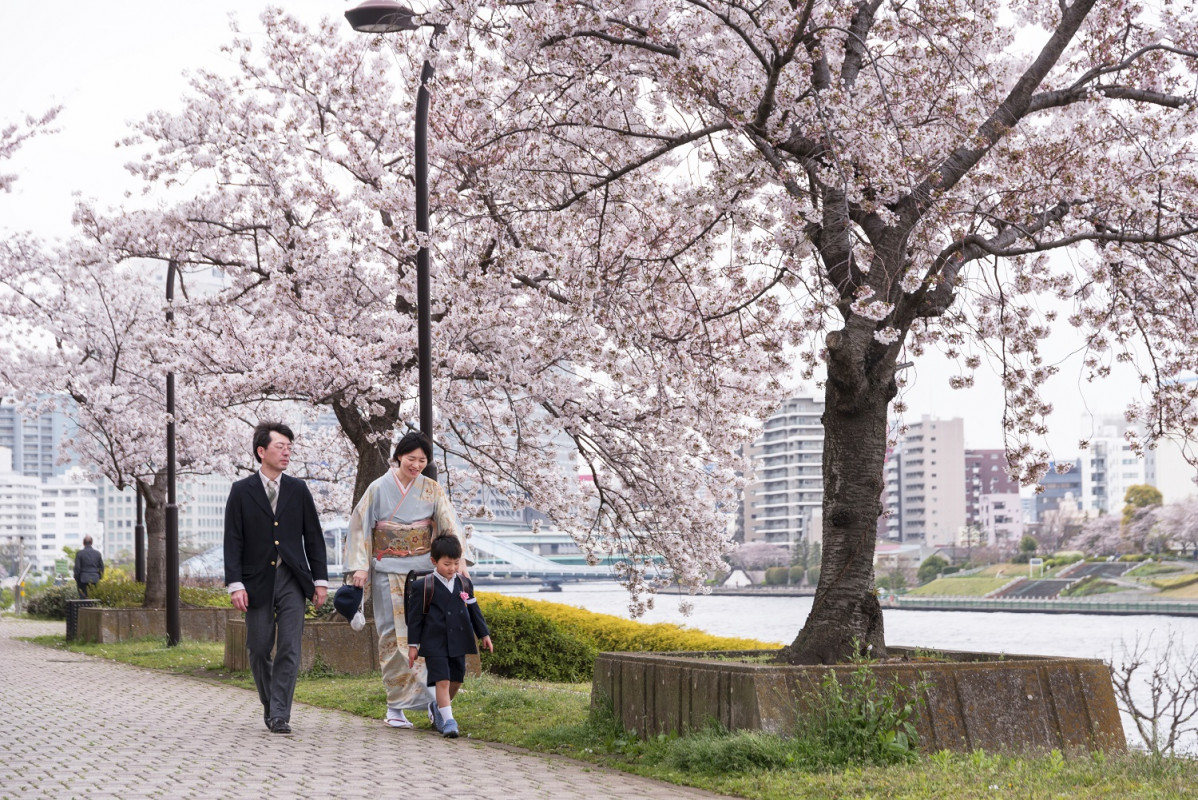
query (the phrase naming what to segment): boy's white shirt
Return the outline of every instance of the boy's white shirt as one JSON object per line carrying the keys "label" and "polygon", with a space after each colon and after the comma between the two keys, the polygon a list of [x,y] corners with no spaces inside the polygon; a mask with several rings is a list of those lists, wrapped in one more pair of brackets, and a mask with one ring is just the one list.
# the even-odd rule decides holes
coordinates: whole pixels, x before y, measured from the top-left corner
{"label": "boy's white shirt", "polygon": [[[454,587],[457,576],[456,574],[453,579],[446,579],[438,572],[434,571],[432,574],[452,593],[454,592]],[[466,602],[468,604],[477,602],[474,597],[469,597]]]}

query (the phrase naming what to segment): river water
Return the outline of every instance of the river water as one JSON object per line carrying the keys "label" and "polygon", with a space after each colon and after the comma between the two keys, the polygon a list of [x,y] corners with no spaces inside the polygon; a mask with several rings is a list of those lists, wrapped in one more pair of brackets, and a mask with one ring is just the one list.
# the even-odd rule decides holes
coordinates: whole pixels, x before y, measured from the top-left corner
{"label": "river water", "polygon": [[[1198,646],[1198,617],[1142,616],[1114,616],[1067,614],[956,612],[886,609],[884,615],[887,643],[893,646],[1016,654],[1099,658],[1117,666],[1126,660],[1125,647],[1131,649],[1138,641],[1150,651],[1136,694],[1137,705],[1149,702],[1147,674],[1160,657],[1171,634],[1175,639],[1171,662],[1178,669]],[[784,644],[794,639],[811,609],[812,597],[786,597],[660,594],[656,597],[655,607],[639,619],[644,622],[669,622],[721,636],[737,636]],[[481,586],[482,590],[555,602],[629,619],[627,592],[614,583],[563,583],[561,592],[540,592],[537,585]],[[1124,729],[1131,743],[1139,742],[1132,721],[1124,714]],[[1184,750],[1198,753],[1198,736],[1191,734],[1185,738]],[[681,600],[689,600],[694,608],[688,617],[678,609]]]}

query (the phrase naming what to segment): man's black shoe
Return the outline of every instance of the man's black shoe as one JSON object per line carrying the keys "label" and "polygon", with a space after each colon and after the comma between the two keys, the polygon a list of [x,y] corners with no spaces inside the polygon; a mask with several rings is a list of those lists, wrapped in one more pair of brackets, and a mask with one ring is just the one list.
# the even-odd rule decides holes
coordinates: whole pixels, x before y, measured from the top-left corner
{"label": "man's black shoe", "polygon": [[283,734],[291,734],[291,728],[287,720],[279,718],[275,718],[270,720],[269,726],[272,733]]}

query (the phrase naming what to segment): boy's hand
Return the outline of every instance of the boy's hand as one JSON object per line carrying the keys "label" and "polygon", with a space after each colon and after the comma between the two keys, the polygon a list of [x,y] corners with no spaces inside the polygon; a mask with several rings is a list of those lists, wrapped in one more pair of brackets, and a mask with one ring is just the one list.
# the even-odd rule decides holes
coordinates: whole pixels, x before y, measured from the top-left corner
{"label": "boy's hand", "polygon": [[490,635],[484,637],[480,642],[480,646],[484,648],[490,652],[494,652],[492,641]]}
{"label": "boy's hand", "polygon": [[409,649],[408,663],[409,669],[412,669],[417,658],[418,652],[418,646],[410,646]]}

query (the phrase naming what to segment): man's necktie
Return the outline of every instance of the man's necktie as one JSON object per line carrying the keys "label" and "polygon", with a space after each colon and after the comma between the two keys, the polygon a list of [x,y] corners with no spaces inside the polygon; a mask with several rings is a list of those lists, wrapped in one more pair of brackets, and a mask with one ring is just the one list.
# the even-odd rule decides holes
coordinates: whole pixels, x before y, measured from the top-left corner
{"label": "man's necktie", "polygon": [[267,492],[268,500],[270,503],[272,512],[276,511],[276,502],[278,494],[278,486],[276,481],[272,479],[268,479],[267,484]]}

